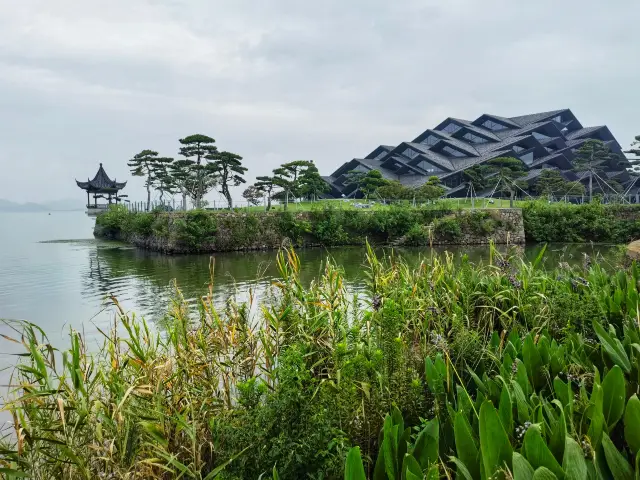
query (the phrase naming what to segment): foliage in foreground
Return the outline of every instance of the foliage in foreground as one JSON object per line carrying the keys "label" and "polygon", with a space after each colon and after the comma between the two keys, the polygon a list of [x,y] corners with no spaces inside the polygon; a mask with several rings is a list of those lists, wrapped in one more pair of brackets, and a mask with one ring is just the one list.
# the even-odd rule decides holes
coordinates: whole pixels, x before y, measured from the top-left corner
{"label": "foliage in foreground", "polygon": [[637,315],[639,270],[635,265],[610,276],[595,263],[585,262],[583,271],[564,269],[551,273],[539,269],[539,257],[532,265],[493,254],[491,265],[456,264],[452,257],[432,257],[413,268],[393,256],[381,262],[370,250],[366,265],[367,287],[360,297],[348,294],[340,269],[329,261],[318,279],[308,286],[300,284],[298,257],[290,250],[277,256],[281,277],[263,303],[236,304],[231,298],[221,310],[213,305],[211,289],[196,312],[190,312],[178,292],[162,331],[121,311],[101,350],[88,352],[82,335],[72,330],[68,347],[59,353],[34,324],[14,324],[26,353],[14,372],[6,404],[13,417],[14,433],[4,439],[0,456],[2,473],[42,478],[161,478],[232,479],[445,478],[634,478],[640,441],[640,411],[637,398],[640,358],[640,329]]}

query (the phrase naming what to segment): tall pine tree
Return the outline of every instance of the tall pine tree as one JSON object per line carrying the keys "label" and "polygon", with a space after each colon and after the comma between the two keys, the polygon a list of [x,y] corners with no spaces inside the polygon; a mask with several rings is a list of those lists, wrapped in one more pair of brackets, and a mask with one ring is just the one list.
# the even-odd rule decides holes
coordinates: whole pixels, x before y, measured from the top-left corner
{"label": "tall pine tree", "polygon": [[172,162],[173,158],[159,157],[157,152],[150,150],[143,150],[128,161],[127,165],[130,167],[132,175],[145,178],[145,185],[147,193],[147,201],[146,210],[149,211],[151,203],[151,190],[154,185],[156,178],[162,175],[166,170],[166,166]]}
{"label": "tall pine tree", "polygon": [[206,157],[209,162],[208,168],[213,174],[221,188],[220,192],[226,199],[228,204],[228,208],[233,208],[233,203],[229,188],[231,186],[237,186],[247,181],[242,176],[248,169],[242,165],[242,157],[234,153],[223,151]]}
{"label": "tall pine tree", "polygon": [[195,207],[199,209],[202,205],[202,200],[206,194],[215,186],[215,182],[212,178],[212,173],[203,162],[206,156],[214,155],[217,151],[215,144],[215,139],[201,134],[191,135],[179,140],[180,144],[183,145],[180,149],[179,153],[187,159],[193,159],[194,163],[191,168],[194,171],[196,179],[196,190],[194,193]]}

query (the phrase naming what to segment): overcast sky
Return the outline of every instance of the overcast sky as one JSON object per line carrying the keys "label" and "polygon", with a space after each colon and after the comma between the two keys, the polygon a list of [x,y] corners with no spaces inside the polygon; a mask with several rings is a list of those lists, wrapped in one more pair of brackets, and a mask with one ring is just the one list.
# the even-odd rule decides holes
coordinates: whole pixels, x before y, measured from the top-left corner
{"label": "overcast sky", "polygon": [[640,10],[639,0],[438,0],[326,0],[311,2],[300,0],[0,0],[0,197],[18,201],[42,201],[77,197],[80,203],[86,199],[73,180],[93,176],[102,161],[111,177],[130,180],[127,192],[132,199],[143,199],[142,181],[131,179],[125,162],[141,149],[154,149],[167,156],[177,156],[178,138],[198,132],[215,137],[219,148],[243,155],[250,177],[267,174],[284,161],[313,158],[324,175],[351,158],[365,156],[379,144],[394,144],[410,139],[449,116],[474,119],[484,112],[510,116],[570,107],[585,126],[607,124],[624,148],[640,133],[640,43],[637,26]]}

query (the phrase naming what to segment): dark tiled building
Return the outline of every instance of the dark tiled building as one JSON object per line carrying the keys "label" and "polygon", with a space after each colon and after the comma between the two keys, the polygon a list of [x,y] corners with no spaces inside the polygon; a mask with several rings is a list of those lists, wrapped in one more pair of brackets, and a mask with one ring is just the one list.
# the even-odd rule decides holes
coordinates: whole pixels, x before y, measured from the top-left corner
{"label": "dark tiled building", "polygon": [[602,140],[619,157],[599,167],[608,179],[614,179],[624,187],[630,186],[634,180],[626,170],[627,165],[620,145],[606,126],[584,127],[569,109],[553,111],[507,118],[485,113],[473,121],[451,118],[447,119],[434,128],[424,131],[414,139],[396,146],[381,145],[362,159],[354,159],[344,164],[329,176],[323,177],[331,187],[329,196],[337,198],[354,196],[356,185],[345,185],[346,174],[351,171],[366,172],[373,169],[379,170],[386,179],[399,181],[405,186],[420,186],[431,176],[438,176],[447,188],[446,195],[452,197],[465,197],[468,188],[462,173],[467,169],[498,157],[515,157],[521,159],[529,171],[524,180],[533,184],[544,168],[559,169],[567,180],[580,180],[586,183],[589,177],[575,171],[572,163],[575,153],[587,139]]}

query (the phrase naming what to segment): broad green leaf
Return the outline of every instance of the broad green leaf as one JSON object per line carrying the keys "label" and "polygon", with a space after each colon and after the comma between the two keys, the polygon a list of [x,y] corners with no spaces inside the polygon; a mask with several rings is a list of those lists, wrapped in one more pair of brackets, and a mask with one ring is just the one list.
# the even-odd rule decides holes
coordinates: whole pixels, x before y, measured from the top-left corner
{"label": "broad green leaf", "polygon": [[524,363],[518,360],[517,362],[516,380],[520,386],[522,390],[527,397],[531,395],[533,391],[529,380],[526,367]]}
{"label": "broad green leaf", "polygon": [[469,471],[464,463],[459,459],[455,457],[448,457],[456,466],[457,474],[456,478],[459,478],[465,480],[475,480],[475,478],[479,479],[479,476],[474,478]]}
{"label": "broad green leaf", "polygon": [[403,417],[401,412],[396,405],[392,409],[391,414],[393,425],[398,425],[398,432],[403,432],[405,428],[404,426],[404,422]]}
{"label": "broad green leaf", "polygon": [[400,436],[398,440],[397,452],[398,460],[398,464],[402,463],[404,457],[408,452],[409,443],[411,439],[411,428],[408,426]]}
{"label": "broad green leaf", "polygon": [[635,393],[628,401],[624,415],[624,430],[625,438],[632,452],[638,452],[640,449],[640,401]]}
{"label": "broad green leaf", "polygon": [[480,468],[477,445],[467,418],[464,414],[459,413],[455,415],[454,424],[454,434],[457,454],[459,459],[465,466],[470,473],[475,478],[480,478]]}
{"label": "broad green leaf", "polygon": [[524,341],[522,354],[528,377],[532,385],[536,387],[541,386],[544,380],[542,373],[543,364],[542,359],[535,344],[534,343],[532,334],[530,332],[526,337]]}
{"label": "broad green leaf", "polygon": [[512,379],[511,383],[513,390],[513,395],[516,402],[519,423],[523,424],[527,421],[530,421],[531,417],[530,407],[525,395],[519,383]]}
{"label": "broad green leaf", "polygon": [[542,360],[543,365],[548,365],[550,362],[550,343],[548,338],[544,335],[542,335],[539,340],[537,345],[538,351]]}
{"label": "broad green leaf", "polygon": [[360,451],[360,447],[354,447],[349,450],[345,466],[345,471],[344,480],[366,480],[365,472],[361,457]]}
{"label": "broad green leaf", "polygon": [[504,429],[508,436],[512,438],[514,429],[513,422],[513,408],[512,403],[511,396],[508,389],[506,384],[503,386],[500,398],[499,411],[499,415]]}
{"label": "broad green leaf", "polygon": [[469,367],[467,367],[467,369],[476,384],[477,387],[479,391],[486,395],[488,394],[488,391],[486,386],[473,370]]}
{"label": "broad green leaf", "polygon": [[434,395],[438,395],[444,392],[443,379],[430,358],[426,356],[425,363],[425,376],[427,384]]}
{"label": "broad green leaf", "polygon": [[615,480],[633,480],[634,476],[633,468],[621,453],[617,449],[607,434],[604,432],[602,439],[602,444],[607,464]]}
{"label": "broad green leaf", "polygon": [[520,453],[514,452],[513,455],[513,467],[512,471],[514,480],[532,480],[534,472],[533,468],[530,464]]}
{"label": "broad green leaf", "polygon": [[563,406],[567,406],[569,403],[568,392],[568,388],[567,384],[557,377],[556,377],[553,382],[554,391],[557,399],[559,399]]}
{"label": "broad green leaf", "polygon": [[415,446],[412,452],[413,457],[417,460],[422,469],[426,469],[428,465],[437,461],[439,453],[439,422],[438,418],[434,418],[425,424],[425,426],[416,439]]}
{"label": "broad green leaf", "polygon": [[413,478],[409,475],[413,475],[416,478],[422,478],[422,469],[420,465],[416,459],[410,454],[406,454],[404,457],[402,466],[403,478]]}
{"label": "broad green leaf", "polygon": [[618,339],[613,337],[603,329],[603,327],[595,320],[592,322],[594,330],[600,341],[600,343],[611,359],[615,364],[621,367],[625,373],[630,373],[631,369],[630,361],[622,345]]}
{"label": "broad green leaf", "polygon": [[489,401],[485,401],[481,407],[479,416],[480,436],[480,441],[485,477],[489,478],[504,467],[511,468],[512,454],[512,449],[507,435],[502,426],[500,419],[496,410]]}
{"label": "broad green leaf", "polygon": [[591,440],[592,446],[597,449],[600,445],[605,422],[606,421],[603,412],[603,389],[597,382],[594,383],[590,401],[590,417],[591,423],[588,431],[588,435]]}
{"label": "broad green leaf", "polygon": [[540,467],[534,471],[533,480],[558,480],[558,477],[550,470],[544,467]]}
{"label": "broad green leaf", "polygon": [[626,396],[625,389],[625,380],[623,371],[616,365],[609,371],[602,382],[603,396],[603,411],[609,432],[622,417],[625,405],[625,400]]}
{"label": "broad green leaf", "polygon": [[427,480],[439,480],[440,478],[440,472],[438,464],[437,463],[435,464],[431,465],[424,478]]}
{"label": "broad green leaf", "polygon": [[562,467],[565,473],[565,480],[582,480],[587,478],[587,464],[584,457],[584,453],[580,445],[571,437],[567,436],[566,438],[563,461]]}
{"label": "broad green leaf", "polygon": [[549,447],[557,461],[561,462],[563,459],[565,444],[565,439],[567,432],[565,417],[564,412],[560,403],[558,400],[554,400],[554,404],[558,407],[558,418],[554,429],[549,440]]}
{"label": "broad green leaf", "polygon": [[528,428],[525,434],[523,444],[523,451],[526,458],[534,468],[545,467],[550,470],[560,478],[563,476],[562,468],[547,446],[541,434],[540,428],[536,423]]}
{"label": "broad green leaf", "polygon": [[384,436],[382,446],[385,471],[390,479],[396,478],[399,471],[397,451],[398,437],[398,425],[394,425],[391,415],[387,415],[385,419],[383,428],[384,432]]}

